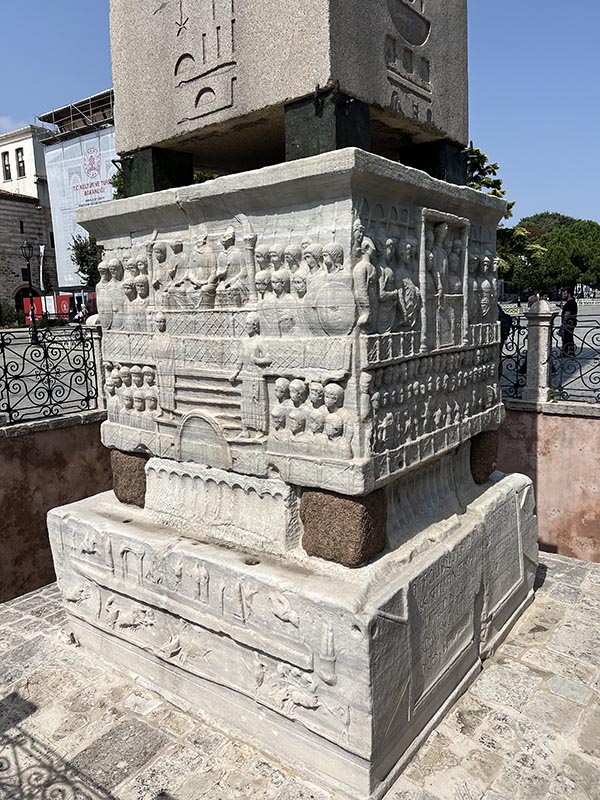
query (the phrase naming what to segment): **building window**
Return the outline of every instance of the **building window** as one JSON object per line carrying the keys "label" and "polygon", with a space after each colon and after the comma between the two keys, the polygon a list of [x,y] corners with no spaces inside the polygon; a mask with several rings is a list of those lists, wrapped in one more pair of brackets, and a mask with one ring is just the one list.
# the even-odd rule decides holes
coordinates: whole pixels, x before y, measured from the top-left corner
{"label": "building window", "polygon": [[21,278],[23,282],[29,281],[28,280],[28,269],[26,268],[21,268]]}
{"label": "building window", "polygon": [[5,181],[11,181],[11,170],[9,156],[9,152],[3,152],[1,157],[2,161],[3,177]]}
{"label": "building window", "polygon": [[54,235],[52,231],[50,231],[50,245],[52,249],[55,249],[55,244]]}
{"label": "building window", "polygon": [[17,177],[25,177],[26,172],[25,169],[25,165],[24,152],[23,148],[17,148],[16,151],[17,175]]}
{"label": "building window", "polygon": [[24,232],[24,223],[21,219],[19,222],[20,232],[22,235]]}

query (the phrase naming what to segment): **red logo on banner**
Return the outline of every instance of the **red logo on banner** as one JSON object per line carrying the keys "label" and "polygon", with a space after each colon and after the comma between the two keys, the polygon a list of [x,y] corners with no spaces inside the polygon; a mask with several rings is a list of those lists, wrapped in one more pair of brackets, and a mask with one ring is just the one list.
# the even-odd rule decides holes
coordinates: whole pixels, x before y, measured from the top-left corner
{"label": "red logo on banner", "polygon": [[101,164],[99,151],[95,148],[89,148],[85,153],[83,158],[84,168],[87,175],[91,180],[98,177],[100,173],[100,168]]}

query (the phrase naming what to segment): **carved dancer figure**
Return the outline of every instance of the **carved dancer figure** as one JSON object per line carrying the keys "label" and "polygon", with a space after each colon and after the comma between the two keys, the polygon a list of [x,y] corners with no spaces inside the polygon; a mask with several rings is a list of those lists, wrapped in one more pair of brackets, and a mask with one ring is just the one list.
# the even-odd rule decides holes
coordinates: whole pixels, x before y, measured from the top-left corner
{"label": "carved dancer figure", "polygon": [[260,339],[260,323],[258,314],[250,312],[246,321],[246,330],[248,338],[242,342],[242,350],[237,369],[230,378],[232,384],[236,383],[240,375],[242,376],[241,411],[242,437],[250,438],[250,431],[254,432],[255,438],[259,438],[266,433],[268,424],[268,401],[264,369],[273,362],[263,351]]}
{"label": "carved dancer figure", "polygon": [[150,354],[155,364],[158,381],[159,404],[162,409],[168,411],[171,415],[175,407],[175,344],[173,339],[167,331],[167,323],[165,315],[159,312],[155,317],[156,331],[153,336],[150,345]]}
{"label": "carved dancer figure", "polygon": [[353,278],[354,292],[359,314],[357,324],[368,333],[373,332],[378,296],[378,289],[377,272],[373,262],[376,252],[375,245],[371,239],[364,236],[361,247],[361,257],[354,267],[353,272]]}

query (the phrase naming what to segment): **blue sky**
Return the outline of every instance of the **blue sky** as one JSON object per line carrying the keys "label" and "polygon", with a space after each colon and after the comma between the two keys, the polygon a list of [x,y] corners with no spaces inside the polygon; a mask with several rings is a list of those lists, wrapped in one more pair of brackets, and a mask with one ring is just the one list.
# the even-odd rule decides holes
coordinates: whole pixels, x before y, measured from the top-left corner
{"label": "blue sky", "polygon": [[[517,201],[515,218],[547,209],[579,217],[600,220],[599,182],[600,102],[598,83],[600,78],[600,3],[596,0],[470,0],[470,67],[471,139],[494,160],[499,162],[509,198]],[[26,0],[20,3],[3,3],[2,30],[13,34],[4,36],[0,56],[0,73],[3,77],[0,93],[0,132],[32,122],[35,115],[110,87],[111,83],[108,26],[108,0]]]}

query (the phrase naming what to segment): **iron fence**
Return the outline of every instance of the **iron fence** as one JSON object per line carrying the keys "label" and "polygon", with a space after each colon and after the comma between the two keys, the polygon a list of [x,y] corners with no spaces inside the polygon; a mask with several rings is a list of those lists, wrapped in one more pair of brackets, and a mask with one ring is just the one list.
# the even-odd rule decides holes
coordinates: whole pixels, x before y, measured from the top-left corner
{"label": "iron fence", "polygon": [[42,328],[38,330],[38,343],[31,343],[28,330],[0,331],[0,424],[13,424],[59,416],[98,408],[97,368],[93,329],[77,325],[64,328]]}
{"label": "iron fence", "polygon": [[522,388],[526,385],[527,361],[527,319],[517,316],[512,318],[510,332],[502,347],[501,360],[501,371],[500,384],[503,396],[507,398],[521,399]]}
{"label": "iron fence", "polygon": [[550,361],[551,370],[550,381],[552,399],[596,403],[600,402],[600,320],[594,315],[579,315],[575,326],[561,323],[560,317],[556,320],[552,330]]}

